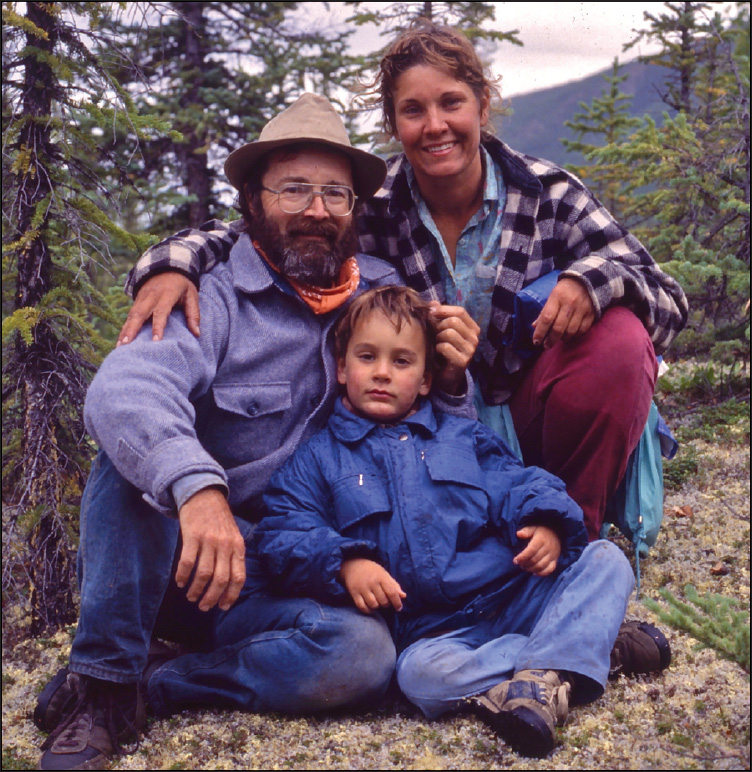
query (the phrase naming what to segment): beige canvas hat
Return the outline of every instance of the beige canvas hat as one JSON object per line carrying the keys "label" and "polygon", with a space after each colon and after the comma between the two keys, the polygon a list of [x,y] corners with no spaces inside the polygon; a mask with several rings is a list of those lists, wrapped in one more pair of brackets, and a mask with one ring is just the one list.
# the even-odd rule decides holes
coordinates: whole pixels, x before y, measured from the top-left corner
{"label": "beige canvas hat", "polygon": [[236,189],[241,190],[252,169],[262,156],[275,149],[295,143],[308,142],[325,146],[343,153],[349,158],[352,164],[355,194],[363,198],[369,198],[381,187],[386,175],[386,165],[383,160],[372,154],[357,149],[352,146],[343,122],[328,99],[312,93],[305,93],[294,103],[267,123],[261,132],[257,141],[245,145],[232,152],[226,160],[224,167],[225,174]]}

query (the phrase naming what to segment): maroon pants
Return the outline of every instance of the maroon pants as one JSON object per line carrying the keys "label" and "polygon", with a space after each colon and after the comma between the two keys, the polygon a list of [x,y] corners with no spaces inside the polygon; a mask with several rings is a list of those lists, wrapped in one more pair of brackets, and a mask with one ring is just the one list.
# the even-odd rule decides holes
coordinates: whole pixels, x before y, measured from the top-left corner
{"label": "maroon pants", "polygon": [[541,354],[534,365],[524,376],[509,403],[525,464],[540,466],[563,479],[572,498],[582,507],[590,540],[598,539],[606,504],[625,474],[627,462],[645,427],[657,377],[657,365],[653,346],[643,325],[632,312],[624,308],[615,307],[608,310],[588,333],[569,343],[561,342]]}

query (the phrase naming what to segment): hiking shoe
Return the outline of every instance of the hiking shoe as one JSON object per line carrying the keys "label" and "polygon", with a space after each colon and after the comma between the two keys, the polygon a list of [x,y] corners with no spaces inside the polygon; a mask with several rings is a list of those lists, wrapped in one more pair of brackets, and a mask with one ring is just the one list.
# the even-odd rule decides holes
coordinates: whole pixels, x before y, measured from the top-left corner
{"label": "hiking shoe", "polygon": [[663,633],[656,627],[646,622],[630,621],[622,624],[611,653],[609,678],[613,679],[621,675],[633,675],[660,672],[669,666],[671,662],[671,651],[669,642]]}
{"label": "hiking shoe", "polygon": [[44,752],[40,764],[41,770],[102,770],[114,756],[123,752],[121,742],[137,739],[146,722],[143,699],[136,684],[121,684],[103,681],[74,673],[67,673],[67,686],[76,695],[72,706],[42,746]]}
{"label": "hiking shoe", "polygon": [[[69,668],[67,666],[60,669],[44,688],[37,699],[33,715],[33,720],[38,729],[46,733],[54,731],[63,716],[70,710],[76,699],[77,693],[68,683]],[[141,688],[146,695],[146,687],[153,672],[167,662],[181,655],[184,651],[170,646],[154,638],[150,645],[146,667],[141,680]]]}
{"label": "hiking shoe", "polygon": [[475,698],[475,705],[480,708],[480,716],[512,749],[524,756],[541,758],[549,754],[555,746],[555,726],[563,724],[567,717],[571,684],[567,681],[562,682],[557,671],[526,670],[516,673],[512,680],[503,682]]}
{"label": "hiking shoe", "polygon": [[67,666],[60,669],[57,673],[46,685],[38,697],[33,716],[34,724],[41,730],[48,733],[54,730],[58,725],[62,717],[70,710],[76,699],[76,693],[68,684],[67,678],[69,671]]}

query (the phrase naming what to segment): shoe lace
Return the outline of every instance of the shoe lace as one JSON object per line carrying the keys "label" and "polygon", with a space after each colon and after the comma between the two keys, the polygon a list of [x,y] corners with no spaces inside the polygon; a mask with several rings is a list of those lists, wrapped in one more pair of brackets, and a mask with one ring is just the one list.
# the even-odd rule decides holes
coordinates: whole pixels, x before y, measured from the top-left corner
{"label": "shoe lace", "polygon": [[558,677],[554,679],[544,674],[541,678],[542,671],[532,671],[539,673],[538,677],[525,679],[521,682],[526,684],[531,690],[531,695],[535,695],[535,699],[550,712],[555,724],[560,725],[564,723],[568,715],[569,707],[569,699],[572,686],[569,679]]}

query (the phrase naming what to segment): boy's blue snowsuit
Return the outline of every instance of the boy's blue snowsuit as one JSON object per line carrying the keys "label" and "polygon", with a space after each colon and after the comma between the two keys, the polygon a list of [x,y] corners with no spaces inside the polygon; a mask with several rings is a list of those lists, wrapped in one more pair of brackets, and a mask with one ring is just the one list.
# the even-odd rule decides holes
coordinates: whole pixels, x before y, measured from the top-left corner
{"label": "boy's blue snowsuit", "polygon": [[[581,510],[566,493],[563,482],[543,470],[521,465],[498,436],[478,422],[435,412],[425,399],[418,411],[395,426],[381,426],[348,411],[339,399],[327,427],[300,448],[273,477],[264,501],[271,516],[262,521],[254,536],[254,546],[275,587],[287,594],[313,597],[327,603],[352,603],[338,575],[342,563],[349,558],[366,557],[383,565],[407,593],[402,612],[386,612],[400,656],[397,668],[400,687],[430,718],[457,706],[459,700],[492,687],[524,668],[566,670],[586,677],[577,680],[580,701],[593,699],[601,694],[608,675],[610,651],[622,621],[633,582],[632,570],[620,550],[607,542],[588,543]],[[526,545],[516,534],[521,527],[542,523],[558,531],[563,549],[555,574],[539,578],[514,566],[513,559]]]}

